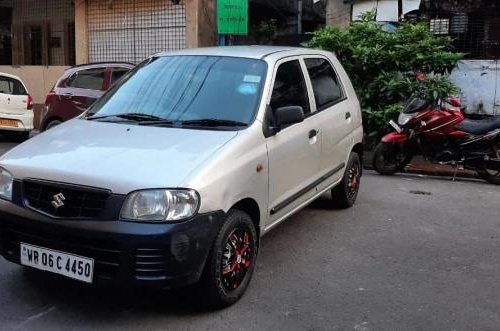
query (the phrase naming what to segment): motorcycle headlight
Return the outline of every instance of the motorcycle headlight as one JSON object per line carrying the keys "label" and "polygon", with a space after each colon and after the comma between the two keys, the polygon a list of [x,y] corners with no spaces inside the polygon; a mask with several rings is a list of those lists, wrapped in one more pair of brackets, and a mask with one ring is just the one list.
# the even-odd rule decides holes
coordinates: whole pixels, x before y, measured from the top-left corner
{"label": "motorcycle headlight", "polygon": [[12,200],[12,192],[13,178],[12,174],[5,169],[4,168],[0,168],[0,198],[2,198],[8,200]]}
{"label": "motorcycle headlight", "polygon": [[414,116],[414,114],[412,114],[400,113],[398,120],[398,124],[401,126],[405,126]]}
{"label": "motorcycle headlight", "polygon": [[180,221],[191,217],[197,212],[199,205],[199,196],[196,191],[187,189],[172,190],[166,189],[152,189],[133,192],[127,196],[120,214],[121,219],[132,221],[149,222],[157,222]]}

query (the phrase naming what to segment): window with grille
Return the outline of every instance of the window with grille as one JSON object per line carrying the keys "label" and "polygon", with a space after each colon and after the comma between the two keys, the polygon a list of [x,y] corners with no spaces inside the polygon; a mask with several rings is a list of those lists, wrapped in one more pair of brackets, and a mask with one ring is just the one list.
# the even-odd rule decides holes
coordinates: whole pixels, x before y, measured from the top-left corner
{"label": "window with grille", "polygon": [[75,36],[74,20],[75,16],[74,1],[60,0],[35,1],[31,0],[5,0],[0,2],[0,10],[0,63],[20,65],[71,65],[75,63]]}
{"label": "window with grille", "polygon": [[447,35],[453,38],[454,51],[465,53],[465,57],[469,59],[500,59],[500,12],[493,10],[491,12],[481,11],[470,13],[442,14],[441,17],[446,16],[446,18],[438,18],[429,20],[430,30],[439,35]]}
{"label": "window with grille", "polygon": [[186,47],[186,17],[184,1],[174,5],[171,1],[143,0],[117,0],[113,1],[89,0],[87,10],[89,45],[89,62],[112,61],[120,61],[137,63],[157,52],[181,49]]}

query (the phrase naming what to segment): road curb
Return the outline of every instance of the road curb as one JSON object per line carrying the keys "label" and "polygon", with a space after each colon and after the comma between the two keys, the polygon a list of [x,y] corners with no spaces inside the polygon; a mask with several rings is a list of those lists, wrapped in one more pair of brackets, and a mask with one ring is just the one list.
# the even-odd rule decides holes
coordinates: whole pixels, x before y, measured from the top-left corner
{"label": "road curb", "polygon": [[[427,161],[420,157],[416,157],[405,169],[403,172],[416,174],[420,174],[432,176],[454,177],[471,178],[478,178],[478,177],[475,171],[459,168],[453,167],[449,165],[445,165],[435,164]],[[373,156],[373,152],[365,152],[365,161],[364,168],[368,170],[373,170],[372,161]]]}

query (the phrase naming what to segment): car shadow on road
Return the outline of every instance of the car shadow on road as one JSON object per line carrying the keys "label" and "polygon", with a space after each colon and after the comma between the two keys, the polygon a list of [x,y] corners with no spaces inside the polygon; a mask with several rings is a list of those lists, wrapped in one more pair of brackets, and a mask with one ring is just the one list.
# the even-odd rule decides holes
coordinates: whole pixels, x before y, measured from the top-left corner
{"label": "car shadow on road", "polygon": [[121,314],[127,312],[168,315],[176,315],[180,316],[209,311],[200,305],[194,287],[190,287],[179,290],[166,290],[135,288],[118,288],[88,285],[74,281],[55,275],[48,274],[32,269],[23,268],[19,270],[18,276],[22,281],[23,293],[30,293],[27,300],[50,302],[52,306],[71,311],[77,311],[80,316],[91,318],[112,319]]}
{"label": "car shadow on road", "polygon": [[20,143],[20,138],[17,134],[13,133],[10,133],[0,132],[0,143],[9,143],[16,144]]}

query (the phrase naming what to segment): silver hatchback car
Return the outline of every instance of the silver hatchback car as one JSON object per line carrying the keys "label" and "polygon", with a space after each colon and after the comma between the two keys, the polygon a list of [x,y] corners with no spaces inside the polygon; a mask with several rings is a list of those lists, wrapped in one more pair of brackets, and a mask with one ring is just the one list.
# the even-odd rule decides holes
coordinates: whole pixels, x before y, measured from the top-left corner
{"label": "silver hatchback car", "polygon": [[243,294],[254,272],[261,236],[324,193],[331,190],[333,206],[343,208],[351,207],[357,198],[362,169],[362,123],[359,103],[349,79],[334,55],[328,52],[298,48],[249,46],[184,50],[152,56],[128,73],[83,115],[37,136],[13,149],[0,159],[0,253],[10,261],[88,283],[108,283],[124,286],[140,285],[170,288],[198,283],[204,301],[218,307],[234,304]]}

